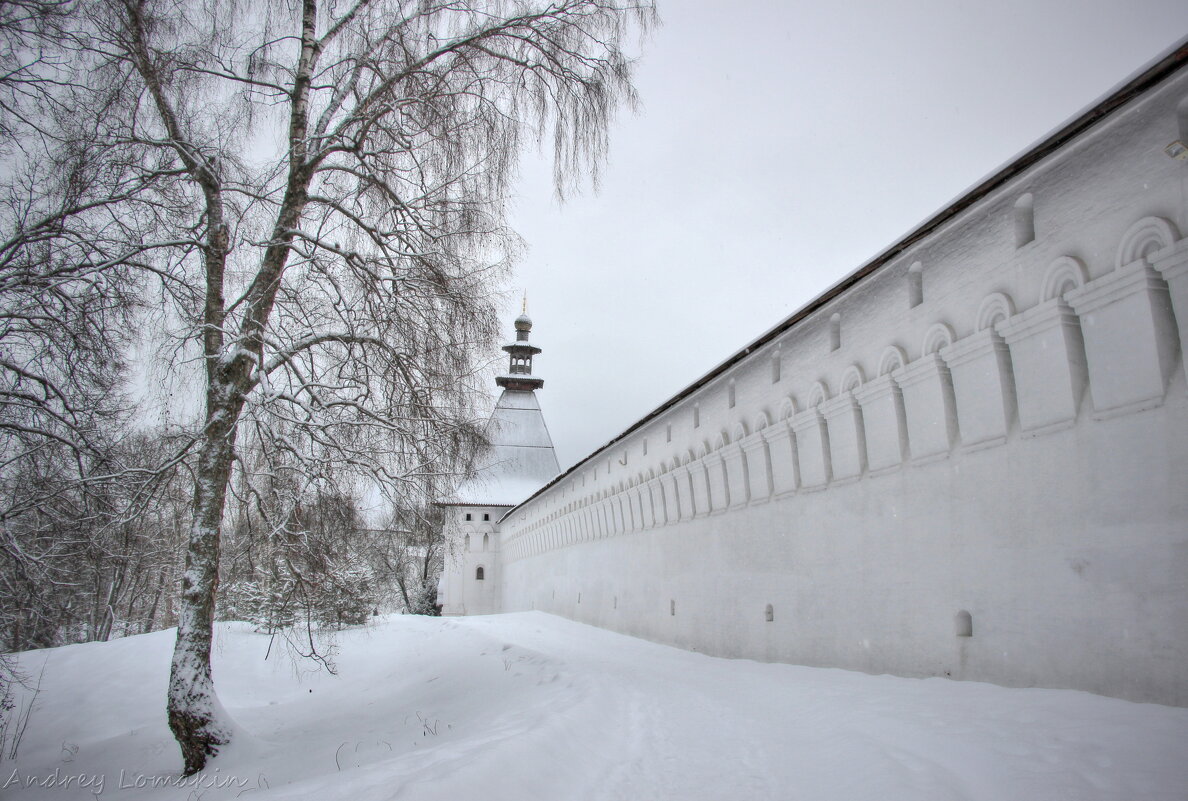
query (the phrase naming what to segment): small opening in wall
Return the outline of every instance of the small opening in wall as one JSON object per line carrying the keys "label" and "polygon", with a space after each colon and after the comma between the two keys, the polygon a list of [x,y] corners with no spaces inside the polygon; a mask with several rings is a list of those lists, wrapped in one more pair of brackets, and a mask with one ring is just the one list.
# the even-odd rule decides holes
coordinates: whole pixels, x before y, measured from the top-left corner
{"label": "small opening in wall", "polygon": [[923,301],[922,263],[918,261],[911,265],[908,271],[909,308],[913,308],[920,305]]}
{"label": "small opening in wall", "polygon": [[471,513],[466,513],[465,516],[465,521],[472,521],[473,518]]}
{"label": "small opening in wall", "polygon": [[1177,117],[1179,141],[1185,145],[1188,145],[1188,97],[1184,97],[1178,105],[1177,110]]}
{"label": "small opening in wall", "polygon": [[777,350],[773,355],[771,361],[771,380],[773,384],[778,383],[781,379],[781,353]]}
{"label": "small opening in wall", "polygon": [[671,424],[666,424],[666,442],[671,443],[672,439],[672,428]]}
{"label": "small opening in wall", "polygon": [[834,313],[830,319],[830,350],[835,351],[839,349],[841,345],[841,318],[839,313]]}
{"label": "small opening in wall", "polygon": [[489,534],[484,533],[483,537],[482,548],[484,552],[488,550],[489,546]]}
{"label": "small opening in wall", "polygon": [[670,614],[671,616],[675,616],[675,600],[670,600]]}
{"label": "small opening in wall", "polygon": [[772,604],[767,604],[765,608],[765,622],[774,622],[774,610]]}
{"label": "small opening in wall", "polygon": [[1017,249],[1035,240],[1034,215],[1034,199],[1032,193],[1027,193],[1018,198],[1014,205],[1014,224],[1015,242]]}
{"label": "small opening in wall", "polygon": [[488,513],[484,513],[483,516],[483,521],[488,522],[489,522],[490,518],[490,514]]}
{"label": "small opening in wall", "polygon": [[972,627],[972,618],[971,613],[965,610],[960,610],[955,617],[955,622],[956,636],[961,637],[972,637],[973,630]]}
{"label": "small opening in wall", "polygon": [[729,408],[734,408],[736,404],[736,384],[734,379],[730,379],[728,386],[728,404]]}
{"label": "small opening in wall", "polygon": [[484,572],[484,567],[479,565],[476,569],[475,578],[477,580],[484,580],[485,577]]}
{"label": "small opening in wall", "polygon": [[642,442],[642,449],[643,455],[647,455],[648,451],[648,441],[645,437]]}
{"label": "small opening in wall", "polygon": [[699,404],[694,404],[693,411],[693,422],[694,428],[698,428],[700,425],[700,413]]}

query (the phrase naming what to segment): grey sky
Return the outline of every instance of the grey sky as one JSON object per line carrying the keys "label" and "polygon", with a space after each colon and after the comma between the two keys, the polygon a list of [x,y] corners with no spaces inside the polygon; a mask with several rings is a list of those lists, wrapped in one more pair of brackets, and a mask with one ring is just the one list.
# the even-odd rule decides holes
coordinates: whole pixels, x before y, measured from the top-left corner
{"label": "grey sky", "polygon": [[643,105],[639,116],[623,113],[615,127],[601,189],[556,205],[544,162],[526,162],[512,220],[530,248],[514,279],[505,315],[509,339],[521,289],[528,291],[534,343],[545,349],[534,365],[547,384],[538,394],[563,468],[577,461],[898,238],[972,184],[1100,96],[1188,33],[1188,3],[1150,0],[841,2],[756,0],[660,0],[664,23],[648,43],[636,74]]}

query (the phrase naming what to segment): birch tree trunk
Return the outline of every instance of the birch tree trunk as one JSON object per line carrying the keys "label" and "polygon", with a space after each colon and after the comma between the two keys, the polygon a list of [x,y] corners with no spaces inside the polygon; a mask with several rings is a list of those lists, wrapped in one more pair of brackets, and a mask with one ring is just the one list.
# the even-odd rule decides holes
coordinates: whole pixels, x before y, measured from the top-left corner
{"label": "birch tree trunk", "polygon": [[233,459],[239,403],[215,403],[211,408],[198,457],[194,491],[193,520],[189,534],[180,596],[177,638],[171,664],[167,709],[169,725],[182,750],[185,774],[189,775],[202,769],[208,758],[217,754],[220,746],[230,741],[231,731],[215,693],[211,669],[211,661],[215,600],[217,594],[221,526],[227,487]]}
{"label": "birch tree trunk", "polygon": [[[221,0],[93,0],[63,6],[60,64],[77,80],[46,82],[46,103],[6,122],[30,120],[27,134],[61,166],[54,184],[36,156],[0,177],[9,197],[22,197],[13,177],[46,189],[39,201],[6,214],[0,192],[0,225],[16,219],[17,233],[0,244],[0,272],[13,252],[27,265],[40,265],[53,253],[51,283],[69,269],[82,287],[129,292],[132,306],[159,331],[153,365],[204,387],[205,407],[175,424],[180,445],[165,464],[186,466],[195,481],[166,711],[188,775],[202,769],[234,731],[217,700],[210,662],[224,513],[230,490],[262,494],[264,484],[294,486],[294,492],[344,497],[364,486],[382,493],[395,507],[421,508],[423,487],[447,484],[481,438],[479,370],[498,337],[492,296],[521,247],[506,223],[506,200],[522,146],[529,140],[552,142],[558,194],[598,166],[617,105],[632,101],[631,64],[621,47],[631,30],[646,31],[655,15],[650,0],[375,0],[228,3]],[[60,426],[69,448],[90,428]],[[235,447],[247,440],[260,465],[249,465]],[[283,537],[292,514],[270,522]],[[141,344],[127,335],[112,338],[130,348]]]}

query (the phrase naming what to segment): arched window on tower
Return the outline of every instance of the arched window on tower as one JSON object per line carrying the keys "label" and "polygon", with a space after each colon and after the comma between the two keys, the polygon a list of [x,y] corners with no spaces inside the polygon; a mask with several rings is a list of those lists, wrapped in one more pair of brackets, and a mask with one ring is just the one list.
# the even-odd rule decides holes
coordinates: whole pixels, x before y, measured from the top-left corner
{"label": "arched window on tower", "polygon": [[480,581],[485,579],[483,566],[477,566],[475,574],[475,579]]}
{"label": "arched window on tower", "polygon": [[489,548],[489,534],[485,532],[483,536],[482,549],[485,553]]}

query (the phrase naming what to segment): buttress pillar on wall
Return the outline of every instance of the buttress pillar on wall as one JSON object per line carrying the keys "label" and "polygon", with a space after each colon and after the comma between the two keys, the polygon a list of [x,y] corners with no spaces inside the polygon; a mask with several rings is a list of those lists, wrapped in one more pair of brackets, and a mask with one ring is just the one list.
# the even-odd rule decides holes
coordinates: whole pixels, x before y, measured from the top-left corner
{"label": "buttress pillar on wall", "polygon": [[1065,295],[1080,319],[1089,374],[1089,387],[1096,415],[1106,417],[1154,406],[1162,402],[1178,353],[1178,340],[1167,287],[1158,273],[1143,258],[1106,274]]}

